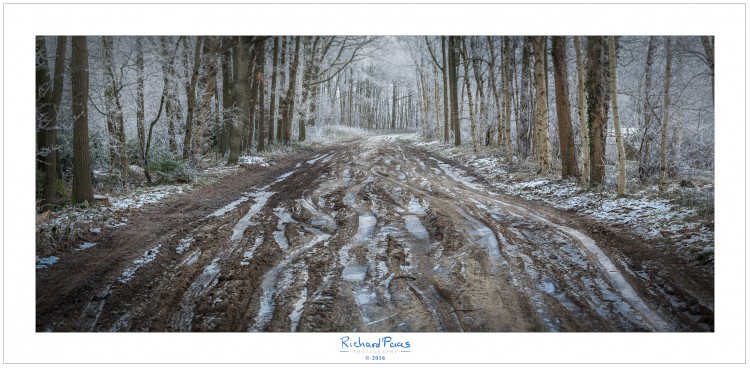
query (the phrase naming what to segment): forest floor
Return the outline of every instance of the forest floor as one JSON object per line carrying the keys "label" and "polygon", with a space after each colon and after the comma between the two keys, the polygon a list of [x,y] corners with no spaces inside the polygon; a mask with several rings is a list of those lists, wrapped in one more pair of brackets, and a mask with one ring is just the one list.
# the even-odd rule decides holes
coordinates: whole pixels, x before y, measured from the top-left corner
{"label": "forest floor", "polygon": [[[36,310],[38,331],[714,331],[713,257],[699,255],[713,250],[713,226],[693,209],[657,198],[611,198],[605,193],[561,189],[576,185],[556,179],[532,179],[532,175],[509,173],[497,157],[456,152],[415,139],[413,135],[380,135],[328,146],[221,170],[212,181],[183,192],[182,187],[161,194],[157,203],[128,204],[120,209],[112,202],[101,226],[78,232],[68,246],[37,259]],[[44,244],[57,217],[38,223],[37,244]]]}

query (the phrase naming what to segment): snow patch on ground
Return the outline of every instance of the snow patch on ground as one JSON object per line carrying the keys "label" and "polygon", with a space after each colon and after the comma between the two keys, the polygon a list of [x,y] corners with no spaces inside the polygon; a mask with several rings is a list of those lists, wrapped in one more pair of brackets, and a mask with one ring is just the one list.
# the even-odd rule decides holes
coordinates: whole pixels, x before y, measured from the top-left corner
{"label": "snow patch on ground", "polygon": [[135,275],[136,271],[140,268],[146,265],[154,260],[158,254],[162,246],[163,245],[159,244],[151,249],[144,251],[143,256],[133,262],[134,266],[131,267],[125,270],[118,279],[121,284],[125,284],[131,280]]}
{"label": "snow patch on ground", "polygon": [[262,210],[268,200],[275,192],[258,191],[249,195],[254,198],[255,202],[248,211],[238,222],[233,229],[233,232],[230,239],[233,243],[237,243],[242,237],[245,231],[250,224],[251,219]]}
{"label": "snow patch on ground", "polygon": [[288,241],[285,234],[286,228],[286,224],[292,222],[297,222],[292,219],[291,214],[287,211],[285,207],[278,207],[273,210],[274,214],[279,220],[277,224],[277,230],[273,234],[275,240],[278,245],[284,250],[288,249],[289,245]]}
{"label": "snow patch on ground", "polygon": [[193,235],[188,235],[188,236],[180,240],[178,245],[176,249],[177,254],[181,254],[185,251],[193,244],[194,240],[195,239],[191,236]]}
{"label": "snow patch on ground", "polygon": [[40,257],[36,257],[36,269],[43,269],[59,261],[59,257],[53,256],[49,257],[41,258]]}
{"label": "snow patch on ground", "polygon": [[77,251],[80,251],[88,249],[96,245],[98,243],[87,242],[85,242],[74,249]]}
{"label": "snow patch on ground", "polygon": [[254,253],[257,249],[263,242],[265,237],[261,235],[257,237],[252,247],[246,251],[243,255],[243,260],[239,263],[243,266],[245,266],[249,265],[254,255]]}
{"label": "snow patch on ground", "polygon": [[242,196],[238,199],[232,202],[221,208],[206,217],[218,217],[222,216],[227,213],[233,211],[236,207],[250,199],[250,196],[246,194]]}
{"label": "snow patch on ground", "polygon": [[159,202],[166,198],[176,194],[182,194],[185,189],[185,185],[165,185],[156,187],[139,189],[128,195],[123,197],[118,197],[110,198],[111,208],[116,210],[120,210],[134,208],[139,208],[146,204]]}
{"label": "snow patch on ground", "polygon": [[263,167],[267,167],[271,165],[266,161],[266,158],[257,156],[242,156],[238,158],[238,163],[241,165],[246,166],[250,166],[257,165]]}
{"label": "snow patch on ground", "polygon": [[416,238],[424,240],[429,238],[429,234],[418,217],[414,215],[404,215],[403,217],[407,231],[412,234]]}
{"label": "snow patch on ground", "polygon": [[[294,305],[294,309],[289,316],[291,321],[291,332],[296,332],[301,315],[305,304],[307,300],[307,289],[305,286],[300,292],[300,297]],[[301,273],[305,276],[303,277],[304,281],[304,284],[306,284],[308,278],[307,273]]]}

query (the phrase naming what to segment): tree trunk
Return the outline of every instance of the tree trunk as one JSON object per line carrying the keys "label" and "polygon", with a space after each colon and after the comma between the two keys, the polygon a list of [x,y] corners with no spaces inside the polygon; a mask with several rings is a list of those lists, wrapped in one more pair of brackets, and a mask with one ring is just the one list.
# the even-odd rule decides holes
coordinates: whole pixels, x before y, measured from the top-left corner
{"label": "tree trunk", "polygon": [[397,88],[396,84],[392,84],[392,108],[391,121],[391,125],[390,129],[395,131],[396,127],[397,107],[398,102],[397,99]]}
{"label": "tree trunk", "polygon": [[530,37],[525,37],[523,47],[522,58],[520,96],[519,107],[521,111],[519,121],[516,123],[521,126],[517,129],[521,132],[517,139],[517,150],[520,158],[525,160],[529,157],[531,149],[530,146],[530,139],[532,128],[533,104],[532,83],[531,52],[531,42]]}
{"label": "tree trunk", "polygon": [[672,52],[672,42],[671,37],[667,36],[666,39],[666,80],[665,85],[661,132],[660,170],[659,187],[660,192],[664,192],[666,189],[666,184],[668,171],[667,152],[666,146],[667,144],[667,135],[669,119],[670,91],[671,74]]}
{"label": "tree trunk", "polygon": [[651,119],[653,115],[653,107],[651,103],[651,94],[653,67],[654,58],[656,46],[655,37],[651,35],[649,42],[646,58],[646,64],[644,80],[643,108],[643,133],[640,144],[639,151],[639,165],[638,172],[640,180],[644,181],[648,177],[653,175],[653,166],[650,159],[651,139]]}
{"label": "tree trunk", "polygon": [[566,48],[566,37],[552,36],[552,54],[554,73],[556,108],[559,129],[558,128],[563,177],[578,177],[578,168],[571,116],[569,99]]}
{"label": "tree trunk", "polygon": [[506,162],[512,163],[513,159],[513,155],[511,125],[511,98],[510,75],[511,72],[510,67],[510,56],[511,52],[510,37],[504,35],[503,54],[503,78],[504,100],[504,114],[505,118],[504,123],[504,145],[506,157]]}
{"label": "tree trunk", "polygon": [[293,60],[290,67],[289,74],[289,87],[286,94],[286,98],[287,107],[284,119],[284,140],[286,144],[291,141],[291,126],[294,116],[294,107],[296,90],[297,68],[298,70],[300,51],[300,37],[295,37],[295,48]]}
{"label": "tree trunk", "polygon": [[551,168],[551,159],[549,135],[548,109],[547,98],[547,90],[545,82],[544,57],[544,53],[546,49],[546,37],[540,36],[531,37],[534,51],[535,81],[536,100],[537,100],[535,124],[537,141],[534,143],[537,147],[539,165],[541,174],[545,175],[549,173]]}
{"label": "tree trunk", "polygon": [[579,37],[575,35],[574,39],[574,43],[576,55],[576,59],[578,86],[578,118],[581,134],[581,154],[582,158],[581,181],[585,183],[588,182],[590,173],[590,163],[589,140],[588,125],[586,121],[585,111],[584,78],[584,72],[582,52]]}
{"label": "tree trunk", "polygon": [[[185,127],[185,134],[183,144],[183,159],[187,160],[191,158],[191,153],[193,150],[191,149],[194,114],[196,99],[196,87],[201,61],[201,53],[203,38],[202,36],[197,37],[194,54],[194,60],[191,78],[187,87],[187,115]],[[188,66],[186,63],[185,67],[187,71]]]}
{"label": "tree trunk", "polygon": [[245,81],[247,77],[248,56],[247,51],[247,37],[240,35],[240,39],[233,51],[233,91],[234,99],[238,106],[236,117],[232,122],[229,149],[228,165],[236,165],[241,151],[242,129],[246,124],[247,119]]}
{"label": "tree trunk", "polygon": [[274,140],[274,123],[277,121],[275,116],[276,112],[275,106],[276,102],[277,68],[278,63],[279,43],[279,37],[274,37],[273,50],[272,73],[272,80],[270,92],[270,108],[269,115],[268,138],[268,145],[272,144]]}
{"label": "tree trunk", "polygon": [[216,89],[216,39],[212,36],[205,36],[204,46],[205,46],[204,54],[207,59],[206,72],[206,81],[198,108],[198,112],[194,121],[194,129],[192,148],[192,157],[199,157],[204,153],[205,135],[205,131],[210,122],[211,100],[215,93]]}
{"label": "tree trunk", "polygon": [[72,200],[74,204],[79,204],[84,202],[93,203],[93,191],[91,179],[91,170],[88,139],[88,99],[89,79],[87,37],[83,36],[72,36],[72,56],[71,65],[72,111],[74,119],[73,134],[73,167]]}
{"label": "tree trunk", "polygon": [[461,53],[463,60],[464,77],[465,87],[467,92],[469,108],[470,132],[472,140],[472,144],[473,152],[476,153],[477,151],[477,139],[476,128],[473,105],[473,101],[470,82],[469,65],[469,61],[467,52],[466,47],[465,37],[461,37]]}
{"label": "tree trunk", "polygon": [[[228,152],[232,133],[231,128],[235,110],[234,106],[235,102],[232,92],[232,72],[232,48],[225,47],[221,57],[222,79],[222,122],[221,135],[219,141],[219,152],[223,155]],[[223,38],[222,45],[226,42],[228,42],[227,38]]]}
{"label": "tree trunk", "polygon": [[458,70],[457,45],[458,41],[456,36],[450,36],[448,39],[448,64],[450,88],[451,110],[451,122],[454,133],[454,146],[461,146],[461,133],[458,106]]}
{"label": "tree trunk", "polygon": [[40,65],[37,66],[37,116],[41,118],[42,134],[42,141],[37,143],[45,154],[41,159],[44,170],[44,179],[41,202],[43,209],[47,209],[60,199],[56,190],[57,170],[57,117],[63,91],[65,58],[67,39],[64,35],[57,37],[54,74],[51,81],[47,58],[45,40],[43,36],[38,36],[37,41],[37,51]]}
{"label": "tree trunk", "polygon": [[[176,137],[175,126],[181,119],[181,108],[178,100],[175,80],[177,76],[173,62],[167,63],[166,60],[175,58],[169,54],[172,52],[168,46],[168,38],[165,36],[161,36],[160,41],[162,62],[162,66],[164,75],[164,82],[166,87],[165,106],[165,112],[167,116],[168,124],[168,144],[170,153],[176,157],[177,155],[177,141]],[[181,37],[177,42],[177,47],[179,47]],[[173,52],[177,52],[176,48]]]}
{"label": "tree trunk", "polygon": [[283,142],[284,132],[284,119],[287,107],[284,93],[286,85],[286,78],[285,74],[287,66],[287,59],[286,55],[287,43],[287,37],[282,35],[281,49],[280,64],[279,68],[280,72],[279,81],[279,116],[277,120],[277,125],[276,138],[278,142]]}
{"label": "tree trunk", "polygon": [[[482,136],[484,131],[484,122],[487,115],[487,107],[484,92],[484,87],[481,69],[480,58],[477,54],[477,50],[476,39],[472,37],[471,42],[473,65],[474,74],[477,85],[476,87],[479,101],[479,120],[480,124],[479,131],[479,135]],[[474,139],[480,139],[478,136]],[[495,73],[491,73],[492,76]]]}
{"label": "tree trunk", "polygon": [[714,79],[714,36],[702,36],[700,37],[705,53],[706,61],[709,67],[711,75],[712,87],[712,102],[714,99],[715,94],[714,92],[715,88]]}
{"label": "tree trunk", "polygon": [[502,144],[502,137],[503,131],[502,127],[503,123],[502,118],[502,110],[500,96],[497,87],[496,77],[495,76],[496,60],[493,42],[491,36],[486,37],[488,43],[490,58],[489,69],[488,67],[489,74],[490,86],[492,90],[493,95],[495,104],[495,109],[497,120],[498,144]]}
{"label": "tree trunk", "polygon": [[265,41],[261,41],[256,44],[256,51],[258,54],[258,65],[255,77],[256,89],[255,93],[258,99],[257,128],[258,126],[257,135],[257,149],[259,153],[265,149],[265,100],[264,98],[265,92]]}
{"label": "tree trunk", "polygon": [[617,62],[615,48],[615,41],[613,36],[609,36],[608,41],[610,68],[610,74],[611,80],[610,85],[613,116],[616,141],[618,152],[618,196],[624,196],[626,193],[626,160],[624,148],[624,144],[622,136],[620,123],[617,96],[617,87],[616,66]]}
{"label": "tree trunk", "polygon": [[36,48],[35,52],[36,62],[36,126],[36,171],[45,171],[45,159],[49,145],[46,144],[46,131],[51,123],[48,114],[51,97],[51,85],[49,68],[49,64],[47,59],[46,42],[44,36],[36,36]]}
{"label": "tree trunk", "polygon": [[586,81],[588,126],[590,147],[589,152],[591,161],[590,176],[590,186],[596,186],[602,184],[605,175],[604,152],[604,147],[606,143],[605,113],[603,96],[602,65],[602,38],[599,36],[587,36],[588,73]]}
{"label": "tree trunk", "polygon": [[441,36],[442,59],[443,67],[442,71],[443,91],[443,101],[444,123],[444,142],[448,143],[450,139],[450,130],[449,105],[448,98],[449,100],[448,79],[448,69],[446,49],[446,44],[447,42],[445,36]]}
{"label": "tree trunk", "polygon": [[145,69],[141,37],[136,37],[136,68],[137,66],[136,86],[137,90],[136,95],[136,112],[137,134],[139,146],[139,155],[141,159],[141,165],[145,166],[145,105],[144,82]]}

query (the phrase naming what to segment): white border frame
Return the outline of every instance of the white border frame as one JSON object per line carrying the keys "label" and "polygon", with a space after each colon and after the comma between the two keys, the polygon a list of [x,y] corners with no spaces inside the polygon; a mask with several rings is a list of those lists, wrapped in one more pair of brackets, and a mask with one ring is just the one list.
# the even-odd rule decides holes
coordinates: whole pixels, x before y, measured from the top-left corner
{"label": "white border frame", "polygon": [[4,4],[3,9],[3,175],[3,296],[3,361],[9,363],[92,363],[96,362],[145,363],[273,363],[365,363],[360,356],[339,354],[338,338],[346,334],[318,333],[299,334],[253,333],[48,334],[35,332],[34,207],[34,122],[34,35],[87,35],[222,34],[308,35],[313,34],[420,35],[449,34],[537,34],[716,35],[716,54],[716,310],[715,333],[459,333],[389,334],[412,343],[412,353],[397,355],[383,363],[526,363],[745,363],[746,291],[745,210],[745,157],[738,155],[745,146],[745,110],[746,4],[550,4],[254,4],[211,5],[201,4],[36,4]]}

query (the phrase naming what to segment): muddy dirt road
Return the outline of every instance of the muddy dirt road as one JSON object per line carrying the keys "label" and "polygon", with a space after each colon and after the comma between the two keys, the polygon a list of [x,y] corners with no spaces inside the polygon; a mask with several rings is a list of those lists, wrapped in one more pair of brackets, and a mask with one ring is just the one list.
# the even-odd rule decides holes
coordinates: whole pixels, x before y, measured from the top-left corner
{"label": "muddy dirt road", "polygon": [[486,190],[486,185],[457,163],[441,160],[402,142],[395,136],[380,136],[278,161],[273,167],[249,169],[168,202],[132,212],[127,226],[107,229],[95,239],[97,247],[67,254],[55,266],[37,271],[37,331],[601,331],[713,331],[713,277],[694,274],[674,256],[650,252],[647,246],[625,233],[613,232],[571,214]]}

